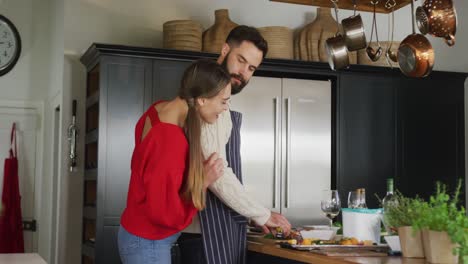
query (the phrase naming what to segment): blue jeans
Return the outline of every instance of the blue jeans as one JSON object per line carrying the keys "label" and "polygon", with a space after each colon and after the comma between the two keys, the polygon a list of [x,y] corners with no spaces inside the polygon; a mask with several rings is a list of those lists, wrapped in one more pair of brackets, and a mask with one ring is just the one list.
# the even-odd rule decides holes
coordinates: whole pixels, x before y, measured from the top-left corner
{"label": "blue jeans", "polygon": [[123,264],[145,264],[149,263],[154,264],[171,264],[171,247],[177,240],[180,235],[180,232],[169,237],[159,240],[150,240],[136,236],[128,232],[120,225],[118,236],[118,244],[120,257]]}

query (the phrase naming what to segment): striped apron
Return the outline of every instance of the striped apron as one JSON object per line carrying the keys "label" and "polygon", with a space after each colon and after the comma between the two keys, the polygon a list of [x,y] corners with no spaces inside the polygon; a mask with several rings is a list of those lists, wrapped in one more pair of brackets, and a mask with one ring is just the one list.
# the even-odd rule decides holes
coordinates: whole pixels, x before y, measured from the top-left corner
{"label": "striped apron", "polygon": [[[199,212],[204,250],[207,264],[244,264],[246,259],[246,229],[247,219],[227,206],[212,193],[208,190],[206,200],[206,208]],[[230,138],[226,146],[226,158],[229,165],[232,169],[242,184],[241,168],[240,145],[240,129],[242,118],[242,114],[231,110],[231,117],[233,125]]]}

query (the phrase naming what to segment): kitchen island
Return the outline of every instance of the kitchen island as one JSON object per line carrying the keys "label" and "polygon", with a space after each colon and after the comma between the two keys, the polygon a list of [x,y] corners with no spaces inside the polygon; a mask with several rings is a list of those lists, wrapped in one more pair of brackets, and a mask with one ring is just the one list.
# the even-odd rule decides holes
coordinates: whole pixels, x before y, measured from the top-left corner
{"label": "kitchen island", "polygon": [[248,263],[263,264],[261,263],[290,264],[302,263],[323,264],[398,264],[422,264],[426,263],[425,259],[409,258],[405,258],[397,256],[377,257],[333,257],[325,256],[308,252],[281,248],[277,245],[271,244],[265,244],[249,241],[248,243],[249,259]]}

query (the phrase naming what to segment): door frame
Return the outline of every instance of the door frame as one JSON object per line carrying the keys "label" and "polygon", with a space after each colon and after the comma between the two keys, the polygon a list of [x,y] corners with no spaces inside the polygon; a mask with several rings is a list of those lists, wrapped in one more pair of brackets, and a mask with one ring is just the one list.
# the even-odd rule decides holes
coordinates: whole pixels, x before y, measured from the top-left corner
{"label": "door frame", "polygon": [[38,252],[39,248],[39,243],[40,233],[43,232],[41,226],[45,224],[44,217],[40,210],[42,203],[42,195],[43,171],[43,160],[44,154],[43,150],[44,126],[44,103],[40,101],[6,100],[0,100],[0,109],[10,109],[14,112],[23,110],[34,111],[37,115],[38,121],[38,125],[36,137],[36,153],[35,166],[34,207],[34,214],[33,219],[36,219],[36,223],[37,228],[33,235],[33,243],[32,252]]}
{"label": "door frame", "polygon": [[[50,120],[50,135],[52,146],[49,153],[52,158],[49,160],[50,168],[51,186],[52,188],[49,193],[51,194],[49,198],[51,206],[50,223],[50,235],[48,253],[50,257],[48,263],[53,264],[58,263],[60,247],[59,242],[60,226],[60,214],[59,210],[61,201],[60,196],[60,184],[62,161],[61,157],[62,141],[61,131],[62,129],[62,93],[60,91],[48,101],[47,110],[51,115]],[[57,109],[59,109],[59,113],[58,120],[55,119]],[[54,149],[57,144],[57,150]],[[57,154],[57,158],[53,156]]]}

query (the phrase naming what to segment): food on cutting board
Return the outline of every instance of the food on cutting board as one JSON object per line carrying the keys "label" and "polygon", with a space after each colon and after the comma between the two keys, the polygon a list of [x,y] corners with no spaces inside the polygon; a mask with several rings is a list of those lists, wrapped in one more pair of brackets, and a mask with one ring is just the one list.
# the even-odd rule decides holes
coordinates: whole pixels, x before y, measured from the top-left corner
{"label": "food on cutting board", "polygon": [[264,238],[275,239],[279,242],[285,242],[291,245],[355,245],[370,246],[374,244],[372,240],[365,240],[361,241],[354,237],[344,237],[340,239],[336,240],[325,240],[309,238],[303,238],[300,232],[300,230],[293,228],[288,236],[285,236],[282,232],[281,228],[277,227],[275,231],[276,231],[276,236],[271,233],[264,236]]}
{"label": "food on cutting board", "polygon": [[366,240],[360,241],[357,239],[353,237],[349,238],[344,238],[337,240],[324,240],[304,239],[300,240],[294,239],[289,239],[282,242],[286,242],[291,245],[338,245],[351,246],[349,245],[358,246],[356,245],[365,246],[370,246],[374,244],[372,240]]}

